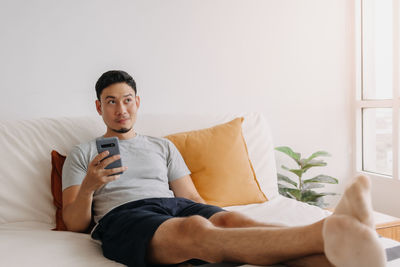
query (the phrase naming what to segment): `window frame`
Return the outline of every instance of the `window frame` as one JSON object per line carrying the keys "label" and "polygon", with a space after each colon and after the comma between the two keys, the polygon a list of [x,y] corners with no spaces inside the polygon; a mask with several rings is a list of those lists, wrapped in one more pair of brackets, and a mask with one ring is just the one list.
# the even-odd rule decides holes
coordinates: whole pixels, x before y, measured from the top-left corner
{"label": "window frame", "polygon": [[[355,43],[356,47],[356,53],[355,57],[356,63],[355,100],[355,131],[356,171],[359,173],[364,173],[372,177],[381,178],[389,178],[398,182],[400,182],[399,177],[400,165],[399,152],[399,129],[400,97],[399,93],[400,77],[400,70],[399,66],[400,58],[400,49],[393,49],[393,89],[392,99],[362,100],[363,88],[363,68],[364,64],[363,59],[363,16],[362,12],[363,8],[363,0],[357,0],[356,3],[355,21],[356,33]],[[392,134],[393,168],[392,176],[366,171],[363,168],[363,125],[362,110],[365,108],[392,108]],[[400,0],[393,0],[393,47],[400,47],[399,37],[400,33],[399,19],[400,13]]]}

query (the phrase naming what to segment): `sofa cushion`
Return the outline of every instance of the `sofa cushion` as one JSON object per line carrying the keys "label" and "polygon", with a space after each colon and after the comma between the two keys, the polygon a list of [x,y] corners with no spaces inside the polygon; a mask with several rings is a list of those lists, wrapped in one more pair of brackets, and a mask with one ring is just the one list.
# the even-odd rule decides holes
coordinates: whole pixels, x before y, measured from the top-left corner
{"label": "sofa cushion", "polygon": [[0,223],[7,223],[25,221],[35,221],[55,225],[55,209],[51,189],[51,151],[55,149],[66,156],[70,149],[77,144],[88,141],[104,133],[105,127],[100,117],[72,117],[70,118],[47,118],[4,122],[0,122],[0,145],[4,156],[0,163],[0,208]]}
{"label": "sofa cushion", "polygon": [[172,141],[181,153],[188,167],[192,173],[191,176],[195,186],[199,193],[208,204],[220,206],[245,205],[245,204],[265,202],[267,199],[260,189],[256,179],[255,174],[248,155],[246,145],[243,138],[241,125],[244,118],[237,118],[229,122],[205,129],[168,135],[166,138]]}
{"label": "sofa cushion", "polygon": [[138,132],[149,135],[158,136],[165,136],[173,133],[189,131],[211,127],[215,125],[227,122],[239,117],[245,117],[242,126],[243,136],[245,140],[250,160],[252,164],[259,184],[262,191],[270,200],[275,197],[279,196],[277,184],[277,174],[273,140],[268,123],[262,115],[258,113],[239,113],[235,114],[166,114],[162,115],[158,114],[143,114],[139,116],[135,126]]}
{"label": "sofa cushion", "polygon": [[[62,170],[66,157],[57,152],[54,149],[51,153],[52,170],[51,171],[51,189],[53,197],[53,203],[56,208],[55,218],[56,226],[53,230],[60,231],[67,231],[67,228],[63,220],[63,216],[62,211],[63,213],[62,189]],[[90,233],[95,225],[94,219],[92,214],[92,218],[89,226],[84,233]]]}
{"label": "sofa cushion", "polygon": [[63,220],[62,213],[63,206],[62,197],[62,169],[66,156],[60,154],[56,151],[54,149],[51,153],[52,170],[51,173],[51,189],[53,197],[53,202],[56,208],[56,218],[55,216],[56,224],[56,228],[53,230],[63,230],[63,231],[67,230]]}
{"label": "sofa cushion", "polygon": [[[54,214],[56,210],[53,204],[50,179],[51,169],[51,150],[57,150],[60,154],[67,155],[74,145],[91,140],[105,133],[105,126],[99,115],[90,117],[48,118],[4,122],[0,122],[0,143],[4,156],[0,164],[0,204],[0,224],[25,221],[43,222],[49,225],[56,225]],[[244,137],[255,173],[261,189],[270,200],[278,195],[275,160],[272,140],[268,126],[262,115],[255,113],[247,114],[230,114],[226,115],[204,114],[139,114],[135,129],[140,133],[159,137],[178,132],[204,128],[229,121],[236,117],[241,116],[245,118],[242,125]]]}
{"label": "sofa cushion", "polygon": [[42,226],[36,223],[32,223],[23,227],[19,227],[13,224],[0,224],[0,234],[1,238],[0,247],[0,266],[14,266],[67,267],[123,267],[123,265],[104,257],[102,252],[101,245],[95,241],[91,239],[90,235],[65,231],[50,231],[47,227],[50,226],[45,224]]}

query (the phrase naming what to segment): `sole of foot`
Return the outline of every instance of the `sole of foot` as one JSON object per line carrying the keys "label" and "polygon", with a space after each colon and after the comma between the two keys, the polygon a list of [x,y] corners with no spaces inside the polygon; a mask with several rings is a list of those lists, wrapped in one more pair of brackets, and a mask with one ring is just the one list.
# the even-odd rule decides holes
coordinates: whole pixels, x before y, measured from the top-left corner
{"label": "sole of foot", "polygon": [[339,215],[347,215],[353,217],[370,228],[375,230],[375,225],[373,215],[372,203],[371,198],[371,183],[369,177],[364,175],[360,175],[355,178],[349,185],[346,189],[344,193],[335,210],[334,214]]}
{"label": "sole of foot", "polygon": [[350,216],[344,215],[332,215],[325,220],[323,228],[323,234],[325,255],[332,264],[337,267],[353,267],[357,266],[370,267],[382,267],[386,266],[386,254],[378,239],[376,232],[357,220]]}

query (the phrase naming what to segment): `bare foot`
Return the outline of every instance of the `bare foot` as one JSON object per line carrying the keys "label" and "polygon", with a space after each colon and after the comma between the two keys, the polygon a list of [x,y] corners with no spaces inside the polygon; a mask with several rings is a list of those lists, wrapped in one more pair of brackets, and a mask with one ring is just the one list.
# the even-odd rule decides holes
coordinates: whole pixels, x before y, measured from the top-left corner
{"label": "bare foot", "polygon": [[371,184],[370,180],[367,176],[361,175],[356,177],[352,183],[348,186],[343,195],[340,201],[335,209],[334,214],[339,215],[347,215],[353,217],[362,223],[366,225],[372,229],[375,229],[375,224],[374,222],[372,205],[370,193]]}
{"label": "bare foot", "polygon": [[376,232],[357,220],[353,217],[345,215],[332,215],[326,219],[323,228],[323,234],[325,255],[332,264],[337,267],[352,267],[356,266],[371,267],[382,267],[386,266],[386,255],[382,246],[380,244]]}

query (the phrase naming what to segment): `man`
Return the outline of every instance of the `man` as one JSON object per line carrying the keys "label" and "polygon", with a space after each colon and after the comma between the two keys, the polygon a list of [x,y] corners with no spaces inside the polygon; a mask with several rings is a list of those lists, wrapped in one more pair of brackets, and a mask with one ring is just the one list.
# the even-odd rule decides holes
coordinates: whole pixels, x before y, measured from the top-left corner
{"label": "man", "polygon": [[[93,213],[96,225],[91,237],[101,240],[103,252],[106,257],[130,266],[140,266],[181,263],[191,259],[199,259],[209,262],[240,262],[261,265],[266,265],[283,262],[291,266],[372,266],[376,267],[385,266],[385,254],[378,242],[373,223],[370,194],[370,183],[367,177],[359,176],[347,189],[332,216],[310,225],[298,227],[278,227],[257,222],[239,213],[226,211],[218,207],[207,205],[198,193],[190,177],[190,173],[180,154],[172,143],[165,139],[139,135],[134,129],[140,102],[135,83],[130,75],[122,71],[110,71],[103,74],[96,83],[96,110],[102,117],[107,129],[103,137],[119,137],[121,156],[117,155],[107,158],[108,152],[98,154],[94,140],[90,142],[74,147],[66,160],[63,170],[63,218],[68,230],[79,232],[85,231],[89,226]],[[111,169],[104,169],[108,164],[122,157],[123,167]],[[113,175],[122,171],[122,175]]]}

